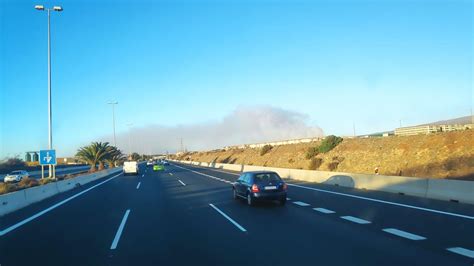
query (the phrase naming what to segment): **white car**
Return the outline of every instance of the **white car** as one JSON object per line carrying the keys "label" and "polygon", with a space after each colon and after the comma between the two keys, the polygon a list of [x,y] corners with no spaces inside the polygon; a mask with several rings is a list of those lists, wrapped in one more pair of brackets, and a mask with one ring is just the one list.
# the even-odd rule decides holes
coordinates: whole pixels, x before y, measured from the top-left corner
{"label": "white car", "polygon": [[27,171],[23,170],[15,170],[17,171],[12,171],[12,172],[5,176],[4,181],[5,183],[10,182],[20,182],[22,179],[30,177]]}

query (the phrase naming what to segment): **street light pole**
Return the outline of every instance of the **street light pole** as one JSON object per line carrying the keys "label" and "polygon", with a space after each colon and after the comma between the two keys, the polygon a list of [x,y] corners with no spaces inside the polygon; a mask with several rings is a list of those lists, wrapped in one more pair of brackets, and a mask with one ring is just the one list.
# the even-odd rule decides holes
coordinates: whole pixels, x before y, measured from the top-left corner
{"label": "street light pole", "polygon": [[[50,11],[57,11],[59,12],[63,11],[63,8],[59,6],[55,6],[52,8],[46,8],[42,5],[35,5],[35,9],[42,11],[47,10],[48,30],[48,85],[48,149],[53,149],[52,134],[52,103],[51,80],[51,41],[50,20]],[[52,177],[53,168],[49,164],[49,174],[48,172],[49,177]]]}
{"label": "street light pole", "polygon": [[118,102],[110,102],[107,104],[111,104],[112,105],[113,115],[113,136],[114,146],[117,147],[116,143],[116,139],[115,124],[115,113],[114,108],[117,103],[118,105]]}
{"label": "street light pole", "polygon": [[133,123],[130,123],[126,125],[129,127],[128,141],[129,139],[129,155],[131,158],[132,153],[131,146],[131,126],[133,126]]}

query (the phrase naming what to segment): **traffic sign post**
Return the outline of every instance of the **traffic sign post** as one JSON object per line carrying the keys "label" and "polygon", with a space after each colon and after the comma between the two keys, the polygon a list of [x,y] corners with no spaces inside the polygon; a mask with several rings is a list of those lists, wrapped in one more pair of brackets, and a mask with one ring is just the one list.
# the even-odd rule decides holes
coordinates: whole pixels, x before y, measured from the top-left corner
{"label": "traffic sign post", "polygon": [[55,178],[55,166],[57,162],[56,158],[56,154],[55,150],[40,150],[39,161],[40,164],[42,168],[42,178],[44,178],[44,165],[48,165],[52,166],[50,169],[49,173],[49,177],[51,177]]}

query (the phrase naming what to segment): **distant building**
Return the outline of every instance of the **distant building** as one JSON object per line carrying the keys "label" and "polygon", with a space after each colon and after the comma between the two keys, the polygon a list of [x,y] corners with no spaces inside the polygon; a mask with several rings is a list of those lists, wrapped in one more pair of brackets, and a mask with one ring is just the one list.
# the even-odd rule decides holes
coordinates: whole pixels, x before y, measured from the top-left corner
{"label": "distant building", "polygon": [[423,125],[419,126],[407,127],[396,128],[395,131],[395,135],[400,136],[406,136],[424,134],[428,134],[440,132],[445,132],[463,130],[472,129],[474,128],[474,124],[455,124],[453,125]]}

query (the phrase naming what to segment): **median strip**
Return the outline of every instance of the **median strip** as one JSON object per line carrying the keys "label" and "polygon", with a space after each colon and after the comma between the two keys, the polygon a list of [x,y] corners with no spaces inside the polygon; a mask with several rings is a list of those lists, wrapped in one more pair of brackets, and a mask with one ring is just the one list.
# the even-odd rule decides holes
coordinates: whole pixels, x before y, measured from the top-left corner
{"label": "median strip", "polygon": [[223,212],[215,206],[213,204],[209,204],[209,205],[223,216],[233,224],[240,230],[243,232],[244,232],[248,231],[239,224]]}
{"label": "median strip", "polygon": [[117,231],[111,246],[110,249],[112,250],[116,249],[117,246],[120,239],[122,233],[127,220],[130,212],[130,209],[127,209],[123,217],[120,225]]}
{"label": "median strip", "polygon": [[383,229],[383,231],[401,237],[412,240],[423,240],[427,238],[418,235],[407,232],[393,228],[385,228],[387,229]]}

